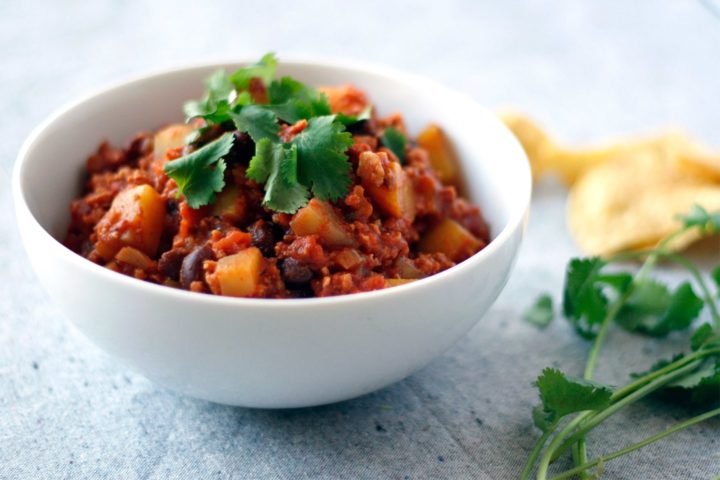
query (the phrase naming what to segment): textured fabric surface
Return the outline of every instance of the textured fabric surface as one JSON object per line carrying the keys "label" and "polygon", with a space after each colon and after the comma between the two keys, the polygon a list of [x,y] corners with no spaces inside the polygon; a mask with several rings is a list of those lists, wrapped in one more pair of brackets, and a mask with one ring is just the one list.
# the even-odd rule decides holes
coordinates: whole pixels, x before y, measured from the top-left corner
{"label": "textured fabric surface", "polygon": [[[542,290],[560,291],[564,264],[577,250],[564,227],[564,190],[550,181],[535,190],[528,234],[511,280],[496,304],[467,337],[423,370],[396,385],[358,399],[324,407],[289,411],[258,411],[216,405],[183,397],[158,387],[114,361],[77,334],[46,297],[30,269],[15,228],[8,183],[16,152],[29,130],[56,107],[89,89],[144,70],[200,59],[260,54],[271,49],[283,55],[317,54],[376,62],[423,74],[467,92],[491,107],[512,105],[535,114],[561,139],[581,143],[629,132],[646,132],[668,125],[680,125],[717,146],[720,21],[700,2],[664,0],[583,2],[573,1],[524,2],[456,1],[430,2],[290,2],[102,1],[0,1],[0,119],[0,279],[0,479],[91,478],[156,479],[425,479],[434,478],[515,479],[537,434],[531,426],[530,409],[537,399],[531,383],[543,366],[554,365],[579,375],[588,345],[576,337],[565,322],[556,322],[543,333],[521,322],[522,311]],[[604,479],[711,479],[720,474],[720,420],[693,427],[647,449],[606,465]],[[648,400],[611,419],[591,436],[590,455],[616,450],[694,412]],[[662,344],[613,331],[600,362],[598,378],[613,383],[625,381],[628,366],[642,371],[656,358],[685,348],[682,334]],[[717,258],[717,245],[708,245],[703,254]],[[665,271],[671,282],[678,272]]]}

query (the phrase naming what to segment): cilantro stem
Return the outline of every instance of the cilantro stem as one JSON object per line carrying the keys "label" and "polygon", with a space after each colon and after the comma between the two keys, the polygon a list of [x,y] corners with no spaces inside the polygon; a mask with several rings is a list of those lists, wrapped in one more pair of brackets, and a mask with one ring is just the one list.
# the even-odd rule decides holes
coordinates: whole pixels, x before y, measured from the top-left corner
{"label": "cilantro stem", "polygon": [[[579,466],[584,464],[588,461],[587,456],[586,441],[584,437],[581,437],[573,446],[572,457],[573,455],[573,461],[576,466]],[[585,480],[589,478],[586,472],[583,471],[578,474],[581,480]]]}
{"label": "cilantro stem", "polygon": [[555,435],[541,458],[537,473],[536,480],[546,480],[548,469],[550,464],[553,459],[553,454],[561,444],[566,435],[570,434],[591,412],[587,411],[579,414],[569,422]]}
{"label": "cilantro stem", "polygon": [[584,471],[602,462],[609,461],[649,445],[657,441],[678,431],[713,417],[720,415],[720,407],[676,424],[665,430],[649,437],[639,442],[591,461],[568,470],[556,476],[551,478],[551,480],[564,480]]}
{"label": "cilantro stem", "polygon": [[[626,293],[615,302],[609,310],[600,328],[589,353],[584,373],[584,378],[588,380],[592,379],[599,355],[600,350],[604,342],[610,327],[614,319],[624,305],[629,293]],[[577,465],[584,464],[587,460],[586,444],[584,436],[580,436],[576,444],[573,448],[573,462]],[[582,472],[581,479],[587,478]]]}
{"label": "cilantro stem", "polygon": [[591,379],[594,373],[599,353],[613,319],[619,312],[623,306],[628,295],[626,293],[612,305],[599,329],[588,356],[584,374],[584,379]]}
{"label": "cilantro stem", "polygon": [[551,460],[555,459],[574,444],[578,439],[583,436],[609,417],[624,407],[631,404],[644,397],[679,377],[692,371],[702,363],[696,360],[656,379],[652,381],[603,410],[596,412],[592,412],[587,416],[587,420],[568,438],[557,447],[555,452],[550,452],[549,456]]}
{"label": "cilantro stem", "polygon": [[659,251],[655,248],[651,249],[622,252],[609,257],[606,260],[607,263],[614,263],[623,262],[649,256]]}
{"label": "cilantro stem", "polygon": [[520,475],[520,480],[529,480],[532,469],[546,442],[552,433],[556,430],[559,423],[560,423],[560,419],[558,419],[548,427],[546,431],[542,435],[535,443],[528,459]]}
{"label": "cilantro stem", "polygon": [[660,256],[662,256],[668,243],[695,227],[688,227],[686,226],[679,229],[662,239],[658,243],[654,248],[654,252],[650,254],[640,269],[637,275],[637,280],[643,280],[652,269]]}
{"label": "cilantro stem", "polygon": [[[588,356],[584,373],[584,378],[588,380],[592,379],[601,347],[604,342],[612,322],[624,305],[630,293],[626,292],[612,305],[599,329]],[[587,461],[586,445],[585,438],[582,436],[578,438],[573,450],[573,460],[576,465],[581,465]],[[584,479],[587,476],[583,473],[580,477]],[[651,257],[649,257],[646,265]]]}

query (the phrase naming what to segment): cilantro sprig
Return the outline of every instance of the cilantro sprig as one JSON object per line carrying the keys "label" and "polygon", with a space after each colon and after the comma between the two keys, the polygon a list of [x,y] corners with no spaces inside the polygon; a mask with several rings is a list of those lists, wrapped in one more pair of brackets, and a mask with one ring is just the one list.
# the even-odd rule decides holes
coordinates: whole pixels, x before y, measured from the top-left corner
{"label": "cilantro sprig", "polygon": [[[533,409],[532,418],[542,434],[535,444],[521,475],[522,480],[528,479],[535,468],[538,480],[547,480],[550,464],[571,449],[574,467],[551,478],[557,480],[574,477],[589,478],[587,471],[600,464],[644,447],[673,433],[720,414],[720,408],[714,408],[620,450],[589,461],[587,457],[586,436],[612,414],[653,393],[663,393],[666,398],[702,405],[720,404],[720,265],[706,278],[690,260],[667,249],[672,240],[695,228],[707,234],[720,233],[720,212],[711,213],[696,204],[687,215],[678,216],[683,225],[652,249],[639,252],[626,252],[607,259],[594,257],[573,259],[568,265],[563,296],[563,314],[582,338],[593,340],[582,378],[573,378],[554,368],[546,368],[536,381],[541,403]],[[615,324],[632,333],[662,338],[673,331],[687,331],[705,308],[713,321],[701,325],[691,334],[689,353],[677,355],[671,359],[658,361],[646,372],[631,374],[632,382],[614,389],[592,381],[601,349],[611,325]],[[691,278],[672,290],[664,284],[648,277],[659,258],[669,260],[686,269]],[[552,298],[545,293],[526,313],[525,319],[544,328],[552,319]],[[617,271],[617,264],[645,256],[644,265],[636,272]]]}
{"label": "cilantro sprig", "polygon": [[[327,96],[289,76],[275,79],[277,60],[273,54],[267,54],[257,63],[241,68],[230,74],[220,69],[206,80],[206,92],[202,99],[188,102],[183,106],[188,120],[201,118],[205,123],[188,140],[197,141],[200,131],[216,124],[226,131],[234,130],[247,133],[255,144],[255,153],[246,172],[247,178],[263,184],[265,193],[263,204],[269,209],[280,212],[293,213],[306,204],[311,195],[323,200],[337,200],[347,194],[351,183],[351,168],[346,151],[352,144],[352,136],[345,130],[345,126],[369,117],[370,109],[355,117],[332,114]],[[224,186],[223,174],[226,166],[223,158],[232,146],[232,140],[227,132],[221,138],[165,165],[165,172],[177,182],[179,191],[185,196],[190,206],[194,208],[211,203]],[[280,134],[282,124],[293,124],[302,120],[307,120],[307,127],[289,141],[284,141]],[[267,88],[267,104],[257,104],[249,89],[254,78]]]}

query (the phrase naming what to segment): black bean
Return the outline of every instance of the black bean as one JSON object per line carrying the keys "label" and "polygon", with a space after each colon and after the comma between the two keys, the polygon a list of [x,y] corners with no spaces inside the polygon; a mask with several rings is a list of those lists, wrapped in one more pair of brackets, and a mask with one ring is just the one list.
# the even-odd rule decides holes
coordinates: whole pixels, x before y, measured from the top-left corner
{"label": "black bean", "polygon": [[150,153],[153,148],[153,134],[142,132],[139,133],[131,140],[126,149],[126,154],[128,163],[135,164],[138,159]]}
{"label": "black bean", "polygon": [[292,286],[301,286],[309,283],[313,276],[313,272],[308,266],[293,258],[286,258],[280,263],[280,267],[282,274],[282,276],[287,285]]}
{"label": "black bean", "polygon": [[172,198],[171,198],[166,201],[166,213],[172,215],[178,214],[179,212],[179,206],[178,201]]}
{"label": "black bean", "polygon": [[162,254],[158,262],[158,270],[164,275],[176,281],[179,279],[181,266],[186,255],[187,251],[183,249],[171,249]]}
{"label": "black bean", "polygon": [[172,237],[178,232],[181,220],[181,216],[179,210],[177,201],[173,199],[168,199],[166,203],[166,212],[164,222],[163,235],[170,238],[171,243],[172,241]]}
{"label": "black bean", "polygon": [[211,248],[206,246],[196,248],[189,254],[185,257],[182,263],[179,276],[181,285],[185,288],[188,289],[193,281],[197,281],[202,279],[204,275],[203,264],[204,260],[210,260],[214,259],[214,254]]}
{"label": "black bean", "polygon": [[305,288],[297,289],[288,289],[288,298],[309,298],[314,297],[314,292],[308,284]]}
{"label": "black bean", "polygon": [[255,145],[254,143],[247,133],[236,131],[234,134],[234,140],[233,145],[229,153],[224,158],[228,164],[233,164],[238,163],[243,164],[247,164],[253,156],[255,152]]}
{"label": "black bean", "polygon": [[260,220],[248,228],[249,233],[252,235],[252,245],[260,249],[264,256],[269,257],[273,257],[275,254],[275,246],[281,236],[280,229],[274,223]]}
{"label": "black bean", "polygon": [[361,121],[348,125],[346,128],[347,131],[354,135],[368,135],[372,134],[369,127],[369,122],[366,120],[361,120]]}

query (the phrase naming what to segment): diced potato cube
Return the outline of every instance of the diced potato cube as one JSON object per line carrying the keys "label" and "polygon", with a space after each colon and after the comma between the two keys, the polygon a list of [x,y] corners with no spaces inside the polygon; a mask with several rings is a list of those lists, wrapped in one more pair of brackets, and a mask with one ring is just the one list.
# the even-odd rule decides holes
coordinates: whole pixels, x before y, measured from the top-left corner
{"label": "diced potato cube", "polygon": [[465,259],[471,256],[481,248],[483,243],[457,222],[449,218],[445,218],[426,232],[420,240],[418,244],[418,248],[421,252],[430,253],[442,252],[450,259],[457,262]]}
{"label": "diced potato cube", "polygon": [[185,146],[185,138],[194,130],[189,124],[173,124],[157,132],[154,137],[153,150],[154,159],[164,159],[167,151],[169,149]]}
{"label": "diced potato cube", "polygon": [[437,125],[431,124],[424,130],[420,134],[417,138],[418,145],[426,150],[428,154],[431,167],[441,182],[447,185],[454,185],[458,190],[462,186],[460,180],[460,170],[458,160],[446,136]]}
{"label": "diced potato cube", "polygon": [[294,233],[299,236],[314,235],[318,235],[321,241],[327,245],[336,246],[344,246],[351,247],[356,245],[355,241],[344,223],[335,212],[330,204],[316,199],[311,199],[307,205],[299,210],[290,222],[290,225]]}
{"label": "diced potato cube", "polygon": [[139,185],[120,192],[114,199],[110,208],[97,224],[94,229],[97,236],[96,250],[104,260],[111,261],[123,246],[134,247],[150,257],[154,257],[156,253],[162,232],[165,213],[165,203],[162,197],[150,185]]}
{"label": "diced potato cube", "polygon": [[383,212],[396,218],[404,218],[410,222],[414,220],[416,214],[415,203],[415,194],[412,183],[398,161],[390,160],[386,153],[364,152],[359,156],[358,174],[361,178],[363,188]]}
{"label": "diced potato cube", "polygon": [[260,280],[260,275],[262,268],[263,256],[259,249],[255,247],[250,247],[235,254],[224,257],[217,261],[217,265],[214,274],[219,286],[221,295],[240,297],[245,297],[252,296],[257,290]]}
{"label": "diced potato cube", "polygon": [[227,220],[231,222],[239,222],[244,218],[246,211],[244,199],[241,195],[238,187],[234,185],[230,185],[217,195],[216,201],[212,204],[212,214],[219,217]]}

